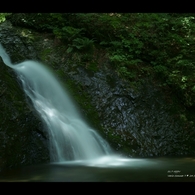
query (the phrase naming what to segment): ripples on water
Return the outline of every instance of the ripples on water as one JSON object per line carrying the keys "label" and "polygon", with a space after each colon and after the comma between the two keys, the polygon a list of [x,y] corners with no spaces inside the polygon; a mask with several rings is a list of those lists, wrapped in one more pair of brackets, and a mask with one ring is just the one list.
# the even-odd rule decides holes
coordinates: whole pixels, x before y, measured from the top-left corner
{"label": "ripples on water", "polygon": [[195,182],[195,158],[153,158],[149,159],[137,158],[123,158],[115,156],[104,156],[106,157],[99,158],[92,160],[72,161],[68,161],[57,163],[43,164],[25,167],[5,172],[0,175],[0,181],[7,182],[166,182]]}

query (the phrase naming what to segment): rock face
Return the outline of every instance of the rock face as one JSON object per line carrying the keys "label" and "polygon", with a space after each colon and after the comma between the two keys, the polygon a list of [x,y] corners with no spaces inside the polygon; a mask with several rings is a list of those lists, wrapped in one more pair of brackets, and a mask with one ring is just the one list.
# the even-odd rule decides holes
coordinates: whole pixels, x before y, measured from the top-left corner
{"label": "rock face", "polygon": [[129,156],[145,157],[160,156],[194,155],[194,144],[195,132],[193,127],[190,131],[186,131],[184,126],[181,122],[177,112],[175,110],[178,105],[173,102],[173,100],[167,98],[163,92],[153,83],[147,79],[141,84],[137,86],[136,90],[130,87],[126,82],[121,80],[118,76],[111,71],[107,70],[100,70],[93,74],[89,74],[84,68],[78,67],[74,74],[71,74],[71,78],[75,80],[76,83],[82,85],[86,93],[90,94],[91,101],[99,115],[101,125],[107,138],[116,151],[121,151]]}
{"label": "rock face", "polygon": [[[30,59],[33,60],[38,60],[37,55],[32,45],[26,38],[22,31],[19,33],[12,27],[10,23],[5,23],[7,24],[0,25],[0,42],[6,50],[11,59],[13,64],[16,63],[22,62],[22,61]],[[21,35],[22,33],[23,35],[23,36]]]}
{"label": "rock face", "polygon": [[[44,162],[49,162],[49,154],[47,144],[47,134],[44,129],[40,121],[36,116],[32,109],[27,105],[25,95],[18,82],[15,73],[8,67],[4,63],[0,57],[0,123],[0,171],[14,167],[22,165],[27,165],[35,163]],[[29,57],[32,55],[32,52],[27,52],[28,50],[17,35],[9,29],[0,29],[0,38],[2,45],[6,48],[8,52],[16,62]]]}
{"label": "rock face", "polygon": [[[2,44],[11,58],[13,63],[17,63],[27,59],[40,60],[44,61],[54,69],[64,83],[73,82],[75,87],[70,90],[74,90],[76,95],[84,97],[84,104],[88,104],[93,111],[97,114],[96,121],[99,125],[99,131],[107,140],[115,151],[126,155],[132,157],[173,156],[184,155],[195,155],[195,127],[193,123],[189,128],[180,120],[183,108],[169,96],[151,80],[148,78],[143,79],[135,88],[131,86],[129,82],[122,80],[108,65],[95,70],[91,70],[84,66],[77,64],[68,64],[64,58],[60,53],[60,47],[51,44],[47,45],[46,39],[42,40],[43,44],[36,41],[30,43],[24,36],[19,36],[13,28],[9,26],[2,28],[0,27],[0,39]],[[13,71],[0,60],[0,160],[0,171],[6,168],[17,166],[49,161],[48,141],[47,134],[42,124],[31,106],[27,104],[26,98],[21,88]],[[49,60],[43,59],[43,54],[49,56]],[[88,114],[88,109],[81,111]],[[52,55],[48,52],[52,50]]]}

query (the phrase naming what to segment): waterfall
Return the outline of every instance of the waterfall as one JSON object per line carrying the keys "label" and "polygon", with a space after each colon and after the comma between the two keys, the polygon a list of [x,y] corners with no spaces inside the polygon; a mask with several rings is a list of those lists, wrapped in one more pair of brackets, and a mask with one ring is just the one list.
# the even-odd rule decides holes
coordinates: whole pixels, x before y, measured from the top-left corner
{"label": "waterfall", "polygon": [[10,58],[2,46],[0,44],[0,55],[6,65],[13,69],[16,73],[22,84],[24,92],[31,101],[34,107],[40,116],[48,131],[50,143],[50,153],[51,161],[56,162],[60,162],[72,160],[88,160],[98,158],[107,155],[111,153],[111,149],[108,144],[97,132],[90,128],[88,124],[83,120],[74,103],[67,92],[62,86],[57,78],[52,72],[51,70],[41,63],[34,61],[30,60],[20,63],[16,64],[12,64]]}

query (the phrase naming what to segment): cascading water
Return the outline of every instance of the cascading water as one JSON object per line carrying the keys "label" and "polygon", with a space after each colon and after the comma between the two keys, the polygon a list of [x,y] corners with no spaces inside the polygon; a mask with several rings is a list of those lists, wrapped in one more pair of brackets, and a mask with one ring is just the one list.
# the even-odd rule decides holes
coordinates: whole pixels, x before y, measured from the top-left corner
{"label": "cascading water", "polygon": [[8,170],[8,174],[0,174],[0,181],[55,181],[115,181],[188,181],[194,181],[195,175],[195,170],[194,168],[195,158],[183,158],[169,159],[165,158],[149,159],[122,158],[114,154],[105,140],[95,131],[90,128],[82,119],[67,93],[63,89],[53,74],[43,65],[34,61],[25,61],[19,64],[13,65],[8,55],[0,44],[0,54],[5,64],[15,70],[23,86],[24,91],[29,98],[45,124],[48,130],[50,137],[50,145],[51,159],[52,163],[35,166],[25,167],[11,173]]}
{"label": "cascading water", "polygon": [[42,64],[34,61],[25,61],[19,64],[13,65],[8,55],[0,44],[0,54],[5,64],[15,70],[23,86],[25,92],[32,102],[36,110],[39,114],[46,126],[47,127],[50,139],[50,147],[51,161],[60,162],[70,160],[89,160],[101,157],[112,153],[110,148],[106,141],[86,124],[80,116],[69,96],[64,90],[55,76],[51,71]]}

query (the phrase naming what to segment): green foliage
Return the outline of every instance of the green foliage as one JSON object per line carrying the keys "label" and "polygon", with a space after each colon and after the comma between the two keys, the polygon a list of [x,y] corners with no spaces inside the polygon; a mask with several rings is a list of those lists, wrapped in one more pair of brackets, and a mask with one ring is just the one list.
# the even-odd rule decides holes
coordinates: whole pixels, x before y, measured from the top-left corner
{"label": "green foliage", "polygon": [[53,29],[53,33],[59,38],[69,42],[76,37],[80,35],[81,35],[83,29],[78,29],[70,26],[66,26],[60,29],[61,28],[55,28]]}
{"label": "green foliage", "polygon": [[0,23],[4,22],[6,20],[6,16],[8,16],[12,14],[10,13],[0,13]]}
{"label": "green foliage", "polygon": [[120,74],[124,77],[128,79],[135,79],[136,77],[136,72],[132,71],[133,72],[128,71],[126,67],[125,66],[121,66],[123,67],[120,67],[117,69],[119,73]]}
{"label": "green foliage", "polygon": [[162,75],[164,76],[165,74],[166,76],[168,71],[166,66],[160,65],[156,65],[158,66],[154,66],[154,70],[157,74]]}
{"label": "green foliage", "polygon": [[195,13],[184,13],[180,14],[174,13],[86,13],[14,13],[9,17],[13,24],[27,26],[39,30],[51,32],[57,37],[61,39],[67,46],[67,52],[70,53],[78,52],[84,54],[83,61],[90,60],[90,52],[93,52],[94,47],[106,49],[111,64],[119,74],[126,79],[132,80],[136,80],[149,75],[154,78],[161,79],[164,85],[169,85],[178,95],[185,106],[195,106],[195,66],[194,62],[195,48],[194,40],[195,40]]}
{"label": "green foliage", "polygon": [[85,51],[92,52],[93,50],[94,44],[94,40],[86,38],[87,37],[82,37],[84,38],[75,38],[72,42],[72,43],[67,46],[69,46],[67,50],[68,54],[69,53],[73,51],[78,51],[87,52]]}

